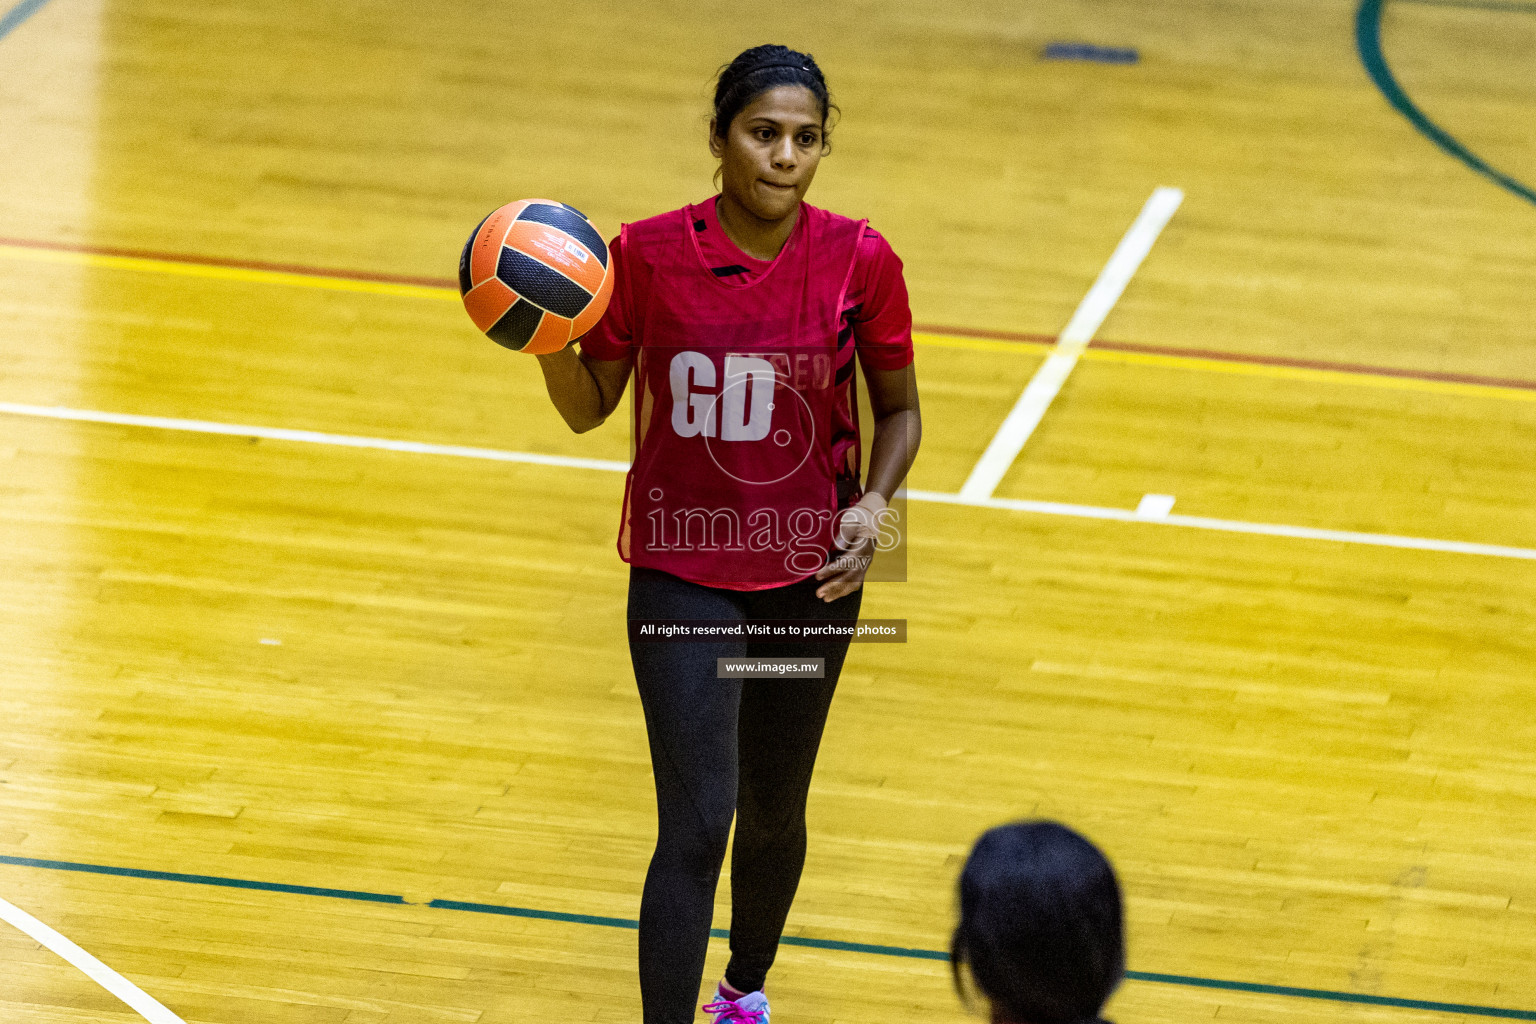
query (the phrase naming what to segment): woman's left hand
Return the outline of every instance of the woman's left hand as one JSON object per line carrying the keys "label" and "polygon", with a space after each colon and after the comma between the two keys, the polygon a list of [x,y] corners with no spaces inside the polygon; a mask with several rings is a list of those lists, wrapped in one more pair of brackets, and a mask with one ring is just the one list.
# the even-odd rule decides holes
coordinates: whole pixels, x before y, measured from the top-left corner
{"label": "woman's left hand", "polygon": [[861,588],[866,573],[875,552],[875,542],[873,537],[859,539],[853,546],[838,552],[816,575],[816,579],[828,581],[817,589],[816,595],[829,603]]}
{"label": "woman's left hand", "polygon": [[815,591],[818,597],[829,603],[860,589],[876,549],[877,521],[886,504],[879,494],[869,492],[857,504],[845,509],[839,518],[834,537],[838,551],[816,575],[816,579],[829,581]]}

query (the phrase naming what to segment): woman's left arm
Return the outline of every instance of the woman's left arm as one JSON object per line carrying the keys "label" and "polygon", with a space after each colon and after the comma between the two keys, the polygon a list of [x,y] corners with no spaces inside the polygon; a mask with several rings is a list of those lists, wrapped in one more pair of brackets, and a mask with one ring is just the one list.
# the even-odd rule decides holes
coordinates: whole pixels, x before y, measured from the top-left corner
{"label": "woman's left arm", "polygon": [[871,448],[871,463],[866,492],[878,494],[882,501],[888,502],[906,476],[915,459],[921,439],[921,419],[914,363],[901,369],[891,370],[866,369],[865,374],[875,425]]}
{"label": "woman's left arm", "polygon": [[828,603],[860,588],[875,550],[875,521],[905,478],[916,457],[921,439],[921,418],[914,364],[898,369],[884,370],[865,367],[864,373],[875,423],[866,491],[859,504],[845,512],[843,536],[854,535],[857,541],[817,573],[817,579],[825,581],[816,594]]}

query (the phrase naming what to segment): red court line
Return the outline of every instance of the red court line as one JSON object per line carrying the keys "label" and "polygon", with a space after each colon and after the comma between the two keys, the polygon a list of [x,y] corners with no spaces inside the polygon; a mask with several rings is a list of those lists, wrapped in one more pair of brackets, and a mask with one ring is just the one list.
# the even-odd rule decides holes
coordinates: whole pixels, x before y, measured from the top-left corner
{"label": "red court line", "polygon": [[1388,377],[1407,378],[1495,387],[1536,390],[1536,381],[1445,372],[1275,356],[1222,352],[1201,349],[1147,345],[1125,342],[1095,341],[1091,347],[1102,349],[1186,357],[1231,362],[1290,367]]}
{"label": "red court line", "polygon": [[[1091,347],[1097,349],[1185,357],[1227,362],[1279,366],[1388,377],[1406,378],[1497,387],[1536,390],[1536,381],[1446,372],[1297,358],[1103,340],[1094,340]],[[915,325],[914,331],[935,334],[1054,345],[1056,338],[1050,335],[934,325]]]}
{"label": "red court line", "polygon": [[[1092,347],[1110,350],[1186,357],[1228,362],[1277,366],[1528,390],[1536,390],[1536,381],[1447,372],[1222,351],[1097,340]],[[115,256],[231,268],[270,271],[336,279],[458,289],[456,279],[330,269],[303,265],[194,255],[127,248],[0,237],[0,245],[96,255]],[[914,325],[915,331],[981,339],[1051,344],[1057,339],[1052,335],[939,325]]]}
{"label": "red court line", "polygon": [[303,265],[193,255],[116,247],[41,241],[0,237],[0,245],[83,254],[132,258],[240,269],[269,271],[308,276],[379,283],[407,284],[429,287],[458,288],[457,279],[424,277],[319,268]]}

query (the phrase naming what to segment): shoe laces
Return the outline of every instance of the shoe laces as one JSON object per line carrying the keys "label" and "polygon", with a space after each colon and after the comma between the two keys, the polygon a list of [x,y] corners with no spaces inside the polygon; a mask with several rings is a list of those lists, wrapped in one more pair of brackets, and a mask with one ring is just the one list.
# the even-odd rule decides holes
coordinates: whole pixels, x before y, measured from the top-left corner
{"label": "shoe laces", "polygon": [[765,1013],[761,1010],[749,1010],[743,1007],[738,1002],[719,999],[717,1001],[707,1004],[702,1008],[705,1013],[717,1014],[714,1024],[764,1024]]}

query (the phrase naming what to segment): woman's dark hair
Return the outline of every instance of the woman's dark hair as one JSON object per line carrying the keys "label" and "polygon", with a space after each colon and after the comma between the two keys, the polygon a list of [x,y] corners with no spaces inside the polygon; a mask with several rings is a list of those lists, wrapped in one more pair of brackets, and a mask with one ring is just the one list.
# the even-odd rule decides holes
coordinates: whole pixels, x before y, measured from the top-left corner
{"label": "woman's dark hair", "polygon": [[820,103],[823,144],[825,152],[829,114],[838,110],[831,101],[823,73],[811,55],[779,45],[759,45],[744,51],[719,70],[714,97],[715,135],[724,139],[736,115],[749,103],[764,92],[785,85],[801,86],[809,90]]}
{"label": "woman's dark hair", "polygon": [[957,990],[966,998],[961,969],[966,968],[983,995],[992,1003],[994,1019],[1022,1024],[1084,1024],[1098,1020],[1103,1006],[1124,975],[1123,915],[1120,889],[1111,865],[1091,842],[1063,825],[1045,820],[997,826],[983,834],[973,848],[959,880],[959,921],[951,940],[951,965]]}

